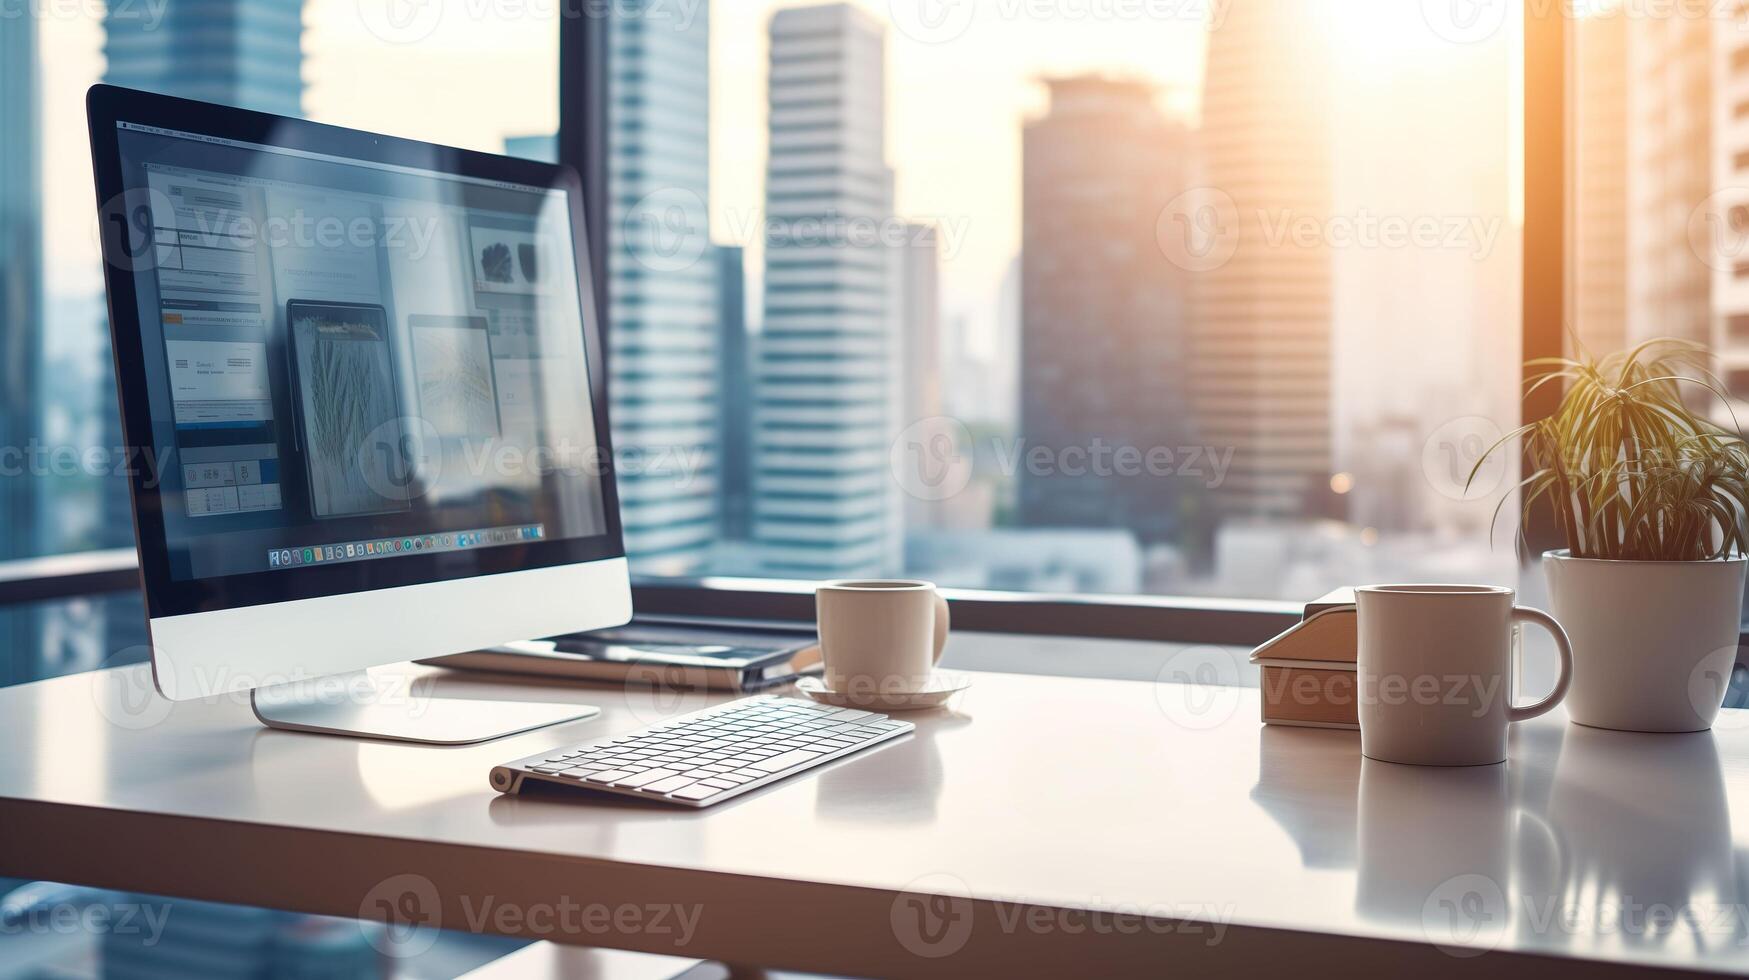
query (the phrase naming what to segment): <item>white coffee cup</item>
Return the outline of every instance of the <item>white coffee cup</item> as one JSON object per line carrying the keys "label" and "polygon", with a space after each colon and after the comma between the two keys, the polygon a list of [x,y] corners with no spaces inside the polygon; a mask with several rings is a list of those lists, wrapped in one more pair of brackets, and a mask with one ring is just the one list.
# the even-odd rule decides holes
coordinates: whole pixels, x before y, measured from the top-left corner
{"label": "white coffee cup", "polygon": [[[1514,591],[1504,587],[1455,585],[1383,585],[1356,588],[1358,615],[1358,706],[1363,756],[1380,761],[1441,766],[1487,765],[1505,762],[1508,724],[1548,712],[1566,696],[1572,673],[1571,645],[1563,628],[1544,611],[1514,605]],[[1559,678],[1549,696],[1533,704],[1517,708],[1511,704],[1512,625],[1521,621],[1543,626],[1555,639],[1561,662]]]}
{"label": "white coffee cup", "polygon": [[817,618],[827,687],[836,692],[861,696],[906,694],[924,689],[945,645],[949,629],[949,607],[931,582],[912,580],[843,580],[823,584],[816,589]]}

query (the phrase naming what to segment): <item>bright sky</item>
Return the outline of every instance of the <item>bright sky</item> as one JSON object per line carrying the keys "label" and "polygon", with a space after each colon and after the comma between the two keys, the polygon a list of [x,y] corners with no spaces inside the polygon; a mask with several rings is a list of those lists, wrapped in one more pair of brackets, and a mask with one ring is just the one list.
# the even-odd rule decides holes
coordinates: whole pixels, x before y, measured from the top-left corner
{"label": "bright sky", "polygon": [[[1204,47],[1199,4],[1177,19],[1124,18],[1117,23],[1064,14],[1042,20],[1002,15],[1016,8],[1011,0],[983,4],[964,32],[946,43],[928,43],[894,29],[889,38],[889,161],[896,167],[898,208],[906,218],[942,220],[966,231],[944,273],[949,305],[971,314],[993,305],[995,292],[1019,242],[1019,140],[1022,121],[1041,106],[1038,75],[1096,69],[1152,76],[1176,93],[1179,106],[1192,107]],[[434,32],[414,45],[380,41],[360,15],[361,0],[309,0],[306,13],[306,112],[323,121],[498,151],[504,137],[556,129],[556,28],[550,0],[448,0]],[[45,20],[42,28],[51,291],[88,292],[101,288],[90,219],[91,195],[81,96],[103,71],[101,24],[95,17]],[[717,0],[712,9],[713,231],[725,241],[738,229],[756,228],[763,197],[766,30],[771,11],[795,0]],[[886,2],[865,2],[863,6],[886,19]],[[665,0],[678,15],[694,0]]]}
{"label": "bright sky", "polygon": [[[965,317],[975,338],[987,342],[994,326],[997,290],[1020,242],[1020,138],[1023,122],[1043,108],[1040,75],[1095,71],[1151,78],[1161,84],[1163,108],[1191,117],[1197,105],[1208,14],[1235,0],[1182,0],[1150,4],[1112,0],[977,0],[967,21],[956,19],[965,0],[857,0],[883,20],[896,22],[888,41],[888,155],[897,173],[897,205],[902,216],[964,229],[944,259],[943,282],[947,318]],[[504,136],[549,132],[557,126],[555,0],[441,0],[443,13],[427,37],[412,44],[387,43],[374,34],[368,16],[377,0],[306,0],[306,111],[317,120],[499,151]],[[101,19],[89,12],[83,17],[49,17],[40,22],[44,87],[46,209],[51,292],[88,293],[100,289],[82,102],[83,90],[103,73]],[[772,11],[795,0],[716,0],[712,10],[713,233],[722,241],[757,224],[763,196],[766,29]],[[1366,82],[1389,85],[1390,72],[1444,49],[1405,0],[1336,0],[1331,25],[1346,67]],[[681,16],[700,0],[652,0]]]}

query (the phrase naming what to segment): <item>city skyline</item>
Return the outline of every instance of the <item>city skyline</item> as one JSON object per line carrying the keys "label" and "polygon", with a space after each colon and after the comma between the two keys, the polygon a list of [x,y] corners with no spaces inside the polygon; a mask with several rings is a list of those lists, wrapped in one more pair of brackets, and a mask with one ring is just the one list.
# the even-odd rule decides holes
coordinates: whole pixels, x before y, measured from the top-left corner
{"label": "city skyline", "polygon": [[[1017,365],[1044,366],[1021,348],[1021,322],[1038,298],[1021,301],[1029,272],[1019,230],[1033,217],[1020,150],[1028,129],[1048,120],[1050,79],[1135,85],[1154,91],[1146,112],[1196,146],[1195,161],[1167,182],[1228,188],[1255,237],[1241,242],[1231,263],[1208,270],[1173,265],[1176,257],[1161,239],[1154,214],[1163,210],[1160,193],[1118,189],[1118,210],[1146,225],[1154,239],[1138,238],[1131,256],[1178,283],[1161,295],[1196,310],[1215,310],[1210,286],[1227,283],[1240,307],[1265,294],[1273,277],[1258,272],[1271,257],[1303,271],[1316,292],[1297,340],[1279,328],[1279,319],[1258,320],[1283,352],[1270,364],[1279,373],[1289,367],[1292,385],[1256,376],[1253,382],[1278,393],[1297,387],[1296,401],[1279,401],[1248,419],[1220,413],[1221,400],[1247,400],[1227,383],[1265,362],[1217,343],[1208,356],[1140,357],[1105,361],[1153,379],[1147,389],[1114,380],[1088,387],[1092,396],[1130,392],[1136,425],[1117,418],[1083,427],[1076,440],[1147,445],[1169,441],[1231,447],[1233,480],[1206,490],[1233,510],[1283,522],[1274,534],[1287,541],[1314,528],[1319,517],[1340,517],[1347,513],[1334,489],[1340,468],[1370,480],[1367,433],[1386,430],[1397,443],[1408,435],[1400,426],[1406,400],[1430,382],[1450,385],[1449,400],[1481,413],[1497,409],[1467,396],[1511,359],[1502,301],[1515,285],[1492,275],[1515,254],[1505,245],[1485,261],[1457,252],[1429,258],[1426,251],[1263,242],[1254,235],[1267,219],[1314,223],[1322,233],[1338,220],[1360,220],[1382,202],[1387,216],[1503,215],[1502,241],[1514,239],[1509,128],[1492,104],[1460,112],[1462,92],[1485,102],[1498,91],[1502,104],[1511,81],[1509,66],[1495,54],[1510,49],[1511,37],[1464,47],[1422,45],[1416,53],[1426,64],[1397,86],[1415,96],[1376,91],[1376,76],[1398,69],[1411,56],[1377,42],[1428,33],[1413,12],[1363,24],[1357,14],[1309,26],[1279,42],[1285,54],[1266,73],[1241,60],[1236,69],[1205,61],[1204,44],[1218,53],[1244,44],[1250,29],[1241,10],[1212,32],[1190,24],[1189,56],[1169,68],[1138,72],[1122,55],[1113,24],[1102,24],[1108,61],[1005,52],[976,86],[1006,85],[1003,96],[968,128],[1001,127],[1007,135],[969,156],[965,134],[933,132],[938,139],[921,151],[916,135],[949,112],[940,105],[920,105],[951,52],[962,60],[992,44],[1041,27],[973,20],[964,36],[945,41],[917,37],[917,26],[869,14],[869,4],[848,4],[851,19],[882,36],[884,50],[845,89],[864,101],[818,134],[766,108],[737,108],[749,91],[763,91],[762,102],[794,81],[768,68],[739,72],[750,50],[774,57],[773,44],[729,44],[750,23],[775,32],[781,20],[812,14],[787,6],[789,13],[760,20],[775,5],[737,7],[723,17],[727,4],[694,21],[690,33],[638,17],[619,25],[609,39],[616,56],[608,257],[615,332],[610,337],[618,444],[680,446],[705,463],[689,480],[648,480],[649,494],[627,481],[627,541],[643,570],[671,575],[724,570],[800,576],[904,570],[905,527],[981,528],[1008,534],[1022,527],[1078,523],[1065,517],[1016,507],[1014,469],[989,468],[993,445],[1017,445],[1037,434],[1012,428],[1022,398],[1069,403],[1063,389],[1026,384],[1017,397],[1006,377]],[[754,398],[767,422],[752,425],[754,481],[775,476],[815,481],[788,491],[830,495],[847,486],[848,472],[818,465],[833,453],[856,458],[866,482],[855,492],[855,504],[814,514],[785,512],[779,503],[753,519],[755,549],[724,548],[727,496],[720,448],[727,402],[712,366],[721,360],[729,328],[721,310],[720,247],[738,249],[755,365]],[[792,335],[773,345],[772,311],[800,330],[792,301],[811,290],[835,299],[856,258],[832,253],[825,267],[774,269],[762,254],[788,222],[821,214],[821,208],[902,228],[907,247],[881,258],[864,286],[880,298],[865,311],[885,324],[874,346],[828,345],[817,350],[782,349],[821,338]],[[973,426],[980,481],[949,507],[904,498],[887,465],[887,451],[905,423],[927,411],[958,412]],[[813,137],[871,139],[857,134],[879,132],[878,152],[844,156],[885,184],[872,210],[832,209],[833,194],[864,209],[868,197],[842,187],[781,185],[760,174],[753,182],[758,198],[751,205],[737,172],[761,162],[770,173]],[[837,424],[806,416],[784,396],[796,380],[832,386],[838,396],[846,379],[888,389],[879,407],[831,445],[807,427]],[[366,107],[337,116],[324,105],[324,45],[344,30],[331,19],[310,28],[301,53],[309,114],[370,126]],[[1182,544],[1167,496],[1157,504],[1109,508],[1095,523],[1120,525],[1150,547]],[[1283,100],[1312,64],[1329,65],[1328,80],[1313,91],[1294,93],[1302,108],[1289,127],[1274,135],[1243,122],[1252,100]],[[552,138],[539,107],[522,107],[493,134],[491,148],[551,158]],[[1408,119],[1412,108],[1401,103],[1441,97],[1452,100],[1444,120],[1412,143],[1364,117],[1383,104]],[[1299,152],[1292,165],[1282,164],[1262,189],[1221,178],[1216,171],[1239,159],[1244,139],[1280,158]],[[1257,469],[1298,455],[1291,474],[1295,489],[1266,508],[1239,503]],[[966,207],[933,217],[929,209],[904,207],[905,188],[927,188],[930,194],[961,183],[969,173],[981,179],[978,193],[955,199]],[[1454,380],[1417,378],[1412,371],[1378,378],[1380,366],[1442,344]],[[1209,352],[1235,322],[1170,312],[1162,318]],[[1067,318],[1121,349],[1142,339],[1114,340],[1131,326],[1117,313],[1100,313],[1093,302]],[[1044,565],[1065,559],[1071,537],[1056,538],[1030,573],[1012,558],[992,559],[1005,570],[976,574],[1022,582],[1029,573],[1054,581]],[[1150,588],[1191,588],[1177,569],[1181,559],[1150,551],[1139,564]],[[1416,147],[1436,145],[1450,158],[1435,194],[1416,187]],[[635,247],[627,235],[668,225],[678,215],[683,249],[675,255]],[[1381,523],[1421,528],[1441,503],[1433,493],[1409,511],[1395,506],[1371,509]],[[915,303],[919,288],[906,286],[912,260],[929,251],[938,284],[936,304]],[[1373,295],[1372,283],[1391,281],[1409,267],[1439,268],[1438,276],[1422,276],[1422,290]],[[861,546],[872,558],[842,565],[822,542]],[[1236,100],[1205,81],[1224,72],[1252,93]],[[1026,555],[1025,548],[988,534],[980,541],[993,554]],[[997,220],[979,210],[993,197],[1016,196]],[[1054,25],[1071,38],[1065,48],[1091,54],[1072,40],[1093,25]],[[1377,539],[1377,527],[1353,528],[1357,548]],[[1442,299],[1436,311],[1420,312],[1426,289]],[[926,381],[931,360],[954,384]],[[1302,443],[1281,442],[1281,427],[1290,422]],[[936,102],[980,96],[976,92],[937,93]],[[1099,512],[1104,487],[1079,502]],[[1489,336],[1469,351],[1457,337]],[[448,44],[434,34],[435,58],[444,58]],[[1192,406],[1178,407],[1191,388],[1202,387]],[[986,391],[996,396],[980,404],[965,391]],[[309,0],[312,26],[325,0]],[[1009,228],[1016,241],[989,245]],[[1040,65],[1069,63],[1065,71],[1042,71]],[[1271,429],[1255,424],[1261,416],[1282,423]],[[660,153],[662,174],[644,164]],[[1424,338],[1396,328],[1412,321]],[[442,132],[413,132],[424,138],[447,138]],[[726,44],[735,52],[727,62],[718,57]],[[1185,83],[1185,64],[1199,73]]]}

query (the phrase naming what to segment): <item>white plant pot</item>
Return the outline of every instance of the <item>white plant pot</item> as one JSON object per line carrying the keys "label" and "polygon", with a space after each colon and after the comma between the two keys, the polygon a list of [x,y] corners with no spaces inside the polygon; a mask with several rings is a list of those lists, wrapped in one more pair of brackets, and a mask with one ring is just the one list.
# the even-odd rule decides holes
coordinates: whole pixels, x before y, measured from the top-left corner
{"label": "white plant pot", "polygon": [[1710,728],[1720,708],[1737,654],[1746,559],[1740,556],[1727,559],[1687,562],[1621,561],[1574,558],[1563,550],[1545,553],[1543,565],[1549,584],[1553,612],[1571,638],[1574,657],[1572,680],[1565,704],[1572,721],[1591,727],[1644,732],[1692,732]]}

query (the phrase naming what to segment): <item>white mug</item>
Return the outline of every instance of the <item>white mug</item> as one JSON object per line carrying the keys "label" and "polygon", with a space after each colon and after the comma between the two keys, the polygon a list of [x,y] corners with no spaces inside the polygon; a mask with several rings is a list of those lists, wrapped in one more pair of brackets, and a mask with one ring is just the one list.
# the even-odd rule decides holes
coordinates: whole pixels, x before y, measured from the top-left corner
{"label": "white mug", "polygon": [[[1383,585],[1358,588],[1358,703],[1362,754],[1384,762],[1450,766],[1497,764],[1506,761],[1507,725],[1548,712],[1565,697],[1572,676],[1571,644],[1563,628],[1544,611],[1514,605],[1514,591],[1503,587],[1456,585]],[[1560,652],[1560,675],[1550,695],[1533,704],[1517,708],[1511,704],[1512,625],[1516,622],[1536,623],[1550,632]]]}
{"label": "white mug", "polygon": [[944,647],[949,629],[949,607],[930,582],[910,580],[845,580],[821,584],[816,591],[817,619],[827,687],[835,692],[862,696],[906,694],[924,689]]}

